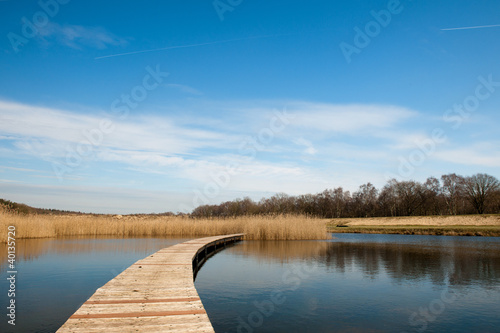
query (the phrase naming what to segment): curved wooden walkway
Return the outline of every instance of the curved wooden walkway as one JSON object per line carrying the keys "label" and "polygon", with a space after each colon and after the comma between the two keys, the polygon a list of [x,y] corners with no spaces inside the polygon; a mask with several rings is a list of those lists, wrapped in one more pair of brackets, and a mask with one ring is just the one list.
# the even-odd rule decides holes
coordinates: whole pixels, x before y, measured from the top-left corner
{"label": "curved wooden walkway", "polygon": [[215,332],[207,315],[194,285],[194,279],[199,268],[211,254],[229,244],[243,239],[243,234],[234,234],[196,239],[165,248],[135,263],[95,292],[66,322],[57,332],[61,333],[74,332]]}

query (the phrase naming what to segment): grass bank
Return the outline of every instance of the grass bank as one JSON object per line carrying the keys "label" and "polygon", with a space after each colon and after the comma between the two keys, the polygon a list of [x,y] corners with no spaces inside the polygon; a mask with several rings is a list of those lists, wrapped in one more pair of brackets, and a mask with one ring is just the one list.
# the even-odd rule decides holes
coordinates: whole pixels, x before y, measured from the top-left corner
{"label": "grass bank", "polygon": [[0,242],[6,242],[7,238],[8,226],[16,226],[16,238],[56,238],[76,236],[85,236],[90,237],[101,236],[124,237],[163,237],[167,236],[186,237],[196,237],[240,233],[246,233],[246,239],[253,240],[296,240],[323,239],[327,238],[325,221],[304,216],[244,217],[225,219],[192,219],[187,217],[169,216],[116,216],[70,215],[55,216],[47,215],[31,215],[13,214],[0,210]]}
{"label": "grass bank", "polygon": [[332,219],[327,224],[329,232],[340,233],[368,233],[391,234],[433,235],[468,236],[489,236],[500,237],[500,215],[496,215],[477,215],[455,216],[436,216],[414,217],[397,217],[375,218],[343,219]]}
{"label": "grass bank", "polygon": [[361,233],[384,234],[395,234],[418,235],[435,235],[458,236],[481,236],[500,237],[500,226],[444,226],[446,227],[438,226],[410,226],[364,226],[342,227],[329,227],[328,230],[334,233]]}

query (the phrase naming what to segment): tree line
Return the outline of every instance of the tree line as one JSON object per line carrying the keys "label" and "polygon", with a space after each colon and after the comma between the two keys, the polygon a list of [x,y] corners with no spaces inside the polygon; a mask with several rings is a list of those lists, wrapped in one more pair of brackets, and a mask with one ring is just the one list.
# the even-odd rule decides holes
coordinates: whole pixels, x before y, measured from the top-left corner
{"label": "tree line", "polygon": [[493,176],[481,173],[466,177],[454,174],[441,175],[440,179],[431,176],[424,182],[412,181],[399,181],[395,179],[389,180],[382,189],[378,189],[371,183],[362,184],[358,190],[352,193],[346,191],[341,187],[326,190],[320,193],[292,196],[282,193],[277,194],[269,198],[264,198],[257,202],[247,197],[225,202],[218,205],[202,205],[193,210],[191,217],[233,217],[249,215],[300,214],[324,218],[380,217],[409,216],[482,214],[489,213],[496,214],[500,213],[500,182]]}
{"label": "tree line", "polygon": [[79,214],[83,215],[83,213],[70,211],[51,209],[36,208],[29,206],[25,204],[19,203],[14,202],[0,198],[0,209],[3,209],[8,212],[25,215],[31,215],[36,214],[43,215],[41,214],[54,215],[58,215]]}

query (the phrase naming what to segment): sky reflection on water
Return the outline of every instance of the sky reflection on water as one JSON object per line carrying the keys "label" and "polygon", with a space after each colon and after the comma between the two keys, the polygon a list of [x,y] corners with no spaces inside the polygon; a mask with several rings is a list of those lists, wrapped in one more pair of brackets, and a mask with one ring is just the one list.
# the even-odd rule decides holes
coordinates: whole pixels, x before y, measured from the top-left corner
{"label": "sky reflection on water", "polygon": [[[17,254],[16,309],[16,326],[7,325],[6,314],[8,310],[2,311],[2,319],[0,323],[0,332],[24,333],[28,332],[47,333],[54,332],[94,293],[96,289],[102,286],[136,261],[163,248],[183,241],[186,239],[167,239],[149,238],[127,239],[110,239],[102,238],[94,239],[74,238],[72,239],[41,239],[17,240],[16,250]],[[9,299],[7,295],[8,286],[6,261],[6,252],[1,252],[2,264],[0,268],[0,290],[2,290],[0,300],[0,308],[6,309]]]}
{"label": "sky reflection on water", "polygon": [[500,238],[486,238],[386,235],[363,235],[341,234],[331,241],[257,242],[245,242],[219,253],[206,264],[197,277],[196,286],[217,332],[425,332],[497,332],[500,325]]}
{"label": "sky reflection on water", "polygon": [[[500,325],[500,238],[340,234],[330,241],[244,242],[229,247],[208,260],[199,273],[195,284],[217,332],[493,332],[497,332]],[[184,241],[180,239],[59,239],[19,240],[17,244],[17,325],[13,328],[3,319],[0,324],[0,332],[53,332],[100,287],[134,262],[165,247]],[[0,289],[7,291],[6,253],[1,251]],[[0,297],[0,307],[6,308],[8,297]]]}

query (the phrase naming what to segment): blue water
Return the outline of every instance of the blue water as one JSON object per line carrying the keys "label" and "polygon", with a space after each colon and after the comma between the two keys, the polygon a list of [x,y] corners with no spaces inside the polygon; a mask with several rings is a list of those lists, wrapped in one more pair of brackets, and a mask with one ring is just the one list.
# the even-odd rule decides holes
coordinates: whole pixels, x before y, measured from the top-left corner
{"label": "blue water", "polygon": [[17,258],[16,267],[17,271],[16,292],[16,325],[12,326],[7,323],[8,289],[6,258],[2,256],[2,266],[0,266],[0,306],[1,310],[0,332],[54,332],[99,288],[138,260],[163,248],[184,241],[183,239],[164,239],[145,238],[141,239],[63,239],[17,240]]}
{"label": "blue water", "polygon": [[[220,252],[208,260],[199,272],[195,283],[208,313],[217,332],[500,332],[500,238],[341,234],[329,241],[241,242]],[[184,241],[183,239],[144,239],[71,239],[19,240],[17,246],[16,327],[7,324],[7,264],[5,251],[1,253],[0,272],[0,308],[5,309],[0,322],[0,332],[54,332],[100,287],[136,261],[162,248]]]}
{"label": "blue water", "polygon": [[341,234],[331,241],[245,242],[225,250],[209,260],[198,274],[196,285],[216,332],[500,332],[500,238],[445,237],[431,236]]}

